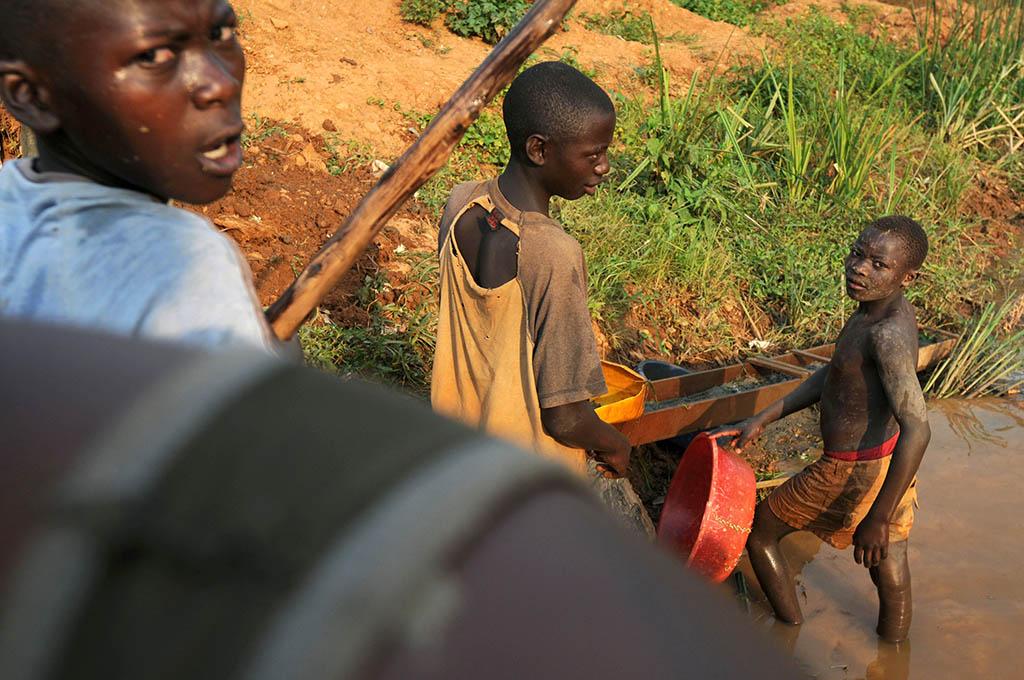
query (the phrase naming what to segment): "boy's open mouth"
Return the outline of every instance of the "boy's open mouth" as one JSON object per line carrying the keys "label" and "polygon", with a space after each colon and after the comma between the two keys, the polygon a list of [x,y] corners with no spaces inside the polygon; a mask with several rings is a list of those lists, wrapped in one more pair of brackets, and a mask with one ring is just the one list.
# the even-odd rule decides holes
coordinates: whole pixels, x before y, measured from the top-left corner
{"label": "boy's open mouth", "polygon": [[240,132],[224,138],[206,147],[199,152],[198,156],[203,172],[216,176],[229,176],[239,169],[242,163],[242,151],[240,143]]}

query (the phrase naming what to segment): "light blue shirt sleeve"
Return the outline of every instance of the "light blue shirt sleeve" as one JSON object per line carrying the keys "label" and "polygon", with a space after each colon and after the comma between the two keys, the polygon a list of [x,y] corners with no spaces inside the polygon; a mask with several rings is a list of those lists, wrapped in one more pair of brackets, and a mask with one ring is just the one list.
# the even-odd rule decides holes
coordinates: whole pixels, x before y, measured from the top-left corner
{"label": "light blue shirt sleeve", "polygon": [[0,167],[0,315],[90,328],[120,335],[181,342],[204,347],[244,344],[279,353],[283,345],[275,339],[264,317],[252,285],[250,269],[234,244],[206,219],[194,213],[158,202],[139,192],[108,187],[66,176],[55,179],[33,174],[25,161],[16,161]]}

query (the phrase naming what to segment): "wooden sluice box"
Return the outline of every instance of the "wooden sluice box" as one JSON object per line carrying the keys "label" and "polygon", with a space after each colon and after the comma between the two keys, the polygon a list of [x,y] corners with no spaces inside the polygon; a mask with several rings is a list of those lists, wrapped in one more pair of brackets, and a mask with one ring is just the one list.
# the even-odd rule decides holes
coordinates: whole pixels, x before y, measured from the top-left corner
{"label": "wooden sluice box", "polygon": [[[828,344],[768,357],[755,357],[739,363],[650,382],[647,401],[643,413],[634,419],[616,424],[634,446],[671,438],[681,434],[703,430],[739,421],[749,417],[788,394],[831,358],[835,345]],[[959,336],[939,329],[922,328],[917,368],[919,372],[933,367],[951,352]]]}

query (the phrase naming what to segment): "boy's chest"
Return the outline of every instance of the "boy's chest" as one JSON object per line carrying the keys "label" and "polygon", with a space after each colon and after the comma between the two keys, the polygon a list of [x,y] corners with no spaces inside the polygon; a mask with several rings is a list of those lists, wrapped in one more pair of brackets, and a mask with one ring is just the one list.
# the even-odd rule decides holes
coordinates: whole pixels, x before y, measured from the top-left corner
{"label": "boy's chest", "polygon": [[830,364],[830,372],[833,377],[841,377],[850,378],[856,376],[863,378],[867,369],[874,370],[874,362],[870,355],[869,346],[869,327],[858,323],[855,319],[851,319],[843,329],[837,339],[835,348]]}

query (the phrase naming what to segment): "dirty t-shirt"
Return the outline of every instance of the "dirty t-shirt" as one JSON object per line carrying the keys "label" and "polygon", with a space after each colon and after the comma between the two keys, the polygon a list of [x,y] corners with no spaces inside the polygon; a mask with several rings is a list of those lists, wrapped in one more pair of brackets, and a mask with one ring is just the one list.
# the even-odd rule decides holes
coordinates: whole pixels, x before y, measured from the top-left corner
{"label": "dirty t-shirt", "polygon": [[240,343],[279,353],[282,348],[270,332],[252,286],[250,270],[233,243],[202,216],[160,202],[140,192],[103,186],[72,174],[35,172],[31,158],[7,162],[0,169],[0,316],[83,327],[124,336],[167,340],[208,347]]}
{"label": "dirty t-shirt", "polygon": [[518,267],[518,279],[523,291],[529,330],[534,343],[533,362],[537,393],[541,408],[550,408],[588,399],[605,393],[606,388],[587,303],[587,282],[585,260],[580,244],[554,220],[539,213],[520,211],[509,203],[497,188],[497,181],[462,184],[453,189],[440,223],[439,245],[443,243],[455,217],[467,202],[491,189],[490,194],[495,206],[506,218],[518,224],[520,232]]}

